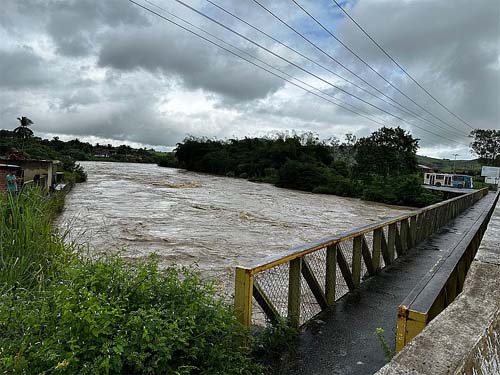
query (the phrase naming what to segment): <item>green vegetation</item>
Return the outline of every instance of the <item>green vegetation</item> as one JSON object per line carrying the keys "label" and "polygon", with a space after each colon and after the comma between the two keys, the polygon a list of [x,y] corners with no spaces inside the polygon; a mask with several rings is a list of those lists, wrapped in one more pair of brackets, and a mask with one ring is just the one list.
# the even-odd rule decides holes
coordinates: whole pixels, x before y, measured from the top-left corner
{"label": "green vegetation", "polygon": [[473,136],[474,140],[471,144],[471,148],[474,153],[479,156],[479,159],[483,164],[491,166],[500,166],[500,130],[488,129],[476,129],[471,132],[471,136]]}
{"label": "green vegetation", "polygon": [[117,257],[103,257],[90,259],[81,255],[77,248],[64,242],[64,236],[50,231],[51,216],[59,205],[35,190],[27,190],[18,197],[0,195],[0,373],[17,374],[64,373],[71,374],[230,374],[260,373],[260,369],[251,360],[250,336],[236,320],[230,307],[217,296],[211,285],[201,281],[195,274],[185,269],[173,268],[159,270],[157,260],[129,264]]}
{"label": "green vegetation", "polygon": [[419,206],[424,206],[439,201],[440,197],[427,191],[421,187],[422,179],[418,174],[416,154],[419,142],[400,128],[393,129],[384,127],[375,132],[371,136],[357,140],[352,135],[347,135],[347,140],[342,144],[336,140],[321,141],[311,133],[289,136],[281,135],[274,138],[258,138],[232,139],[225,141],[208,139],[186,138],[183,143],[178,144],[175,154],[175,161],[170,155],[163,165],[180,167],[190,170],[272,183],[279,187],[295,189],[312,192],[353,197],[393,204]]}
{"label": "green vegetation", "polygon": [[382,328],[376,328],[375,332],[375,336],[376,335],[380,345],[388,362],[390,362],[395,353],[387,342],[384,335],[386,331]]}

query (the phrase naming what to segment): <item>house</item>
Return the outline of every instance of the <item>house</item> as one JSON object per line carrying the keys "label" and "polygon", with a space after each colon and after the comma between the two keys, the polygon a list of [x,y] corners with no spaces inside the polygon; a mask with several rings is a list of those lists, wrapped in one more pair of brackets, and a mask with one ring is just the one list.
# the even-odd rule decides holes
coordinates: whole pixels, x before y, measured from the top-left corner
{"label": "house", "polygon": [[24,185],[31,184],[37,185],[47,190],[51,189],[56,182],[57,165],[59,164],[59,161],[47,160],[34,160],[29,159],[25,160],[11,160],[10,163],[19,167],[21,171],[18,177],[20,184]]}

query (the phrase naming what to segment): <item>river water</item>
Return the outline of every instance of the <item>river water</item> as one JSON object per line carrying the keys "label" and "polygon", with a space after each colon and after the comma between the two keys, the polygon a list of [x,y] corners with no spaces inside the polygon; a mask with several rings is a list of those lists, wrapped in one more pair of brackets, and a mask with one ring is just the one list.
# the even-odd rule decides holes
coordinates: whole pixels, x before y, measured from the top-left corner
{"label": "river water", "polygon": [[67,197],[65,209],[58,222],[60,228],[71,227],[71,239],[81,243],[88,243],[92,252],[119,252],[125,258],[141,258],[153,253],[158,254],[163,266],[173,264],[196,267],[204,277],[215,278],[227,287],[231,282],[233,269],[236,265],[249,263],[259,258],[279,253],[291,247],[410,211],[407,207],[391,206],[329,195],[319,195],[277,188],[269,184],[254,183],[239,179],[214,176],[145,164],[94,162],[81,162],[88,175],[88,182],[77,184]]}

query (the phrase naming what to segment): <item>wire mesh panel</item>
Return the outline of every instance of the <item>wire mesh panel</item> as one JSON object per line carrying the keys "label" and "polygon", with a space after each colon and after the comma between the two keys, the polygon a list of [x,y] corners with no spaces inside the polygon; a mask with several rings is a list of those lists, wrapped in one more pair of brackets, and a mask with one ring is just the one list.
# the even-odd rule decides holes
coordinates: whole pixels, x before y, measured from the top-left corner
{"label": "wire mesh panel", "polygon": [[[369,232],[364,234],[365,242],[366,245],[371,258],[373,263],[373,232]],[[370,276],[367,268],[366,265],[365,261],[362,261],[361,270],[361,279],[363,280],[369,277]]]}
{"label": "wire mesh panel", "polygon": [[[287,318],[288,296],[289,272],[289,263],[287,262],[261,272],[256,274],[254,277],[254,282],[258,283],[262,290],[270,300],[277,311],[283,318]],[[254,314],[252,314],[252,318],[254,318]]]}
{"label": "wire mesh panel", "polygon": [[343,277],[339,266],[337,264],[336,275],[336,280],[335,299],[337,300],[346,295],[349,291],[348,285]]}
{"label": "wire mesh panel", "polygon": [[269,319],[259,304],[255,299],[253,299],[252,304],[252,324],[258,326],[265,326],[269,323]]}
{"label": "wire mesh panel", "polygon": [[[323,295],[325,292],[326,268],[326,261],[327,257],[326,252],[326,247],[305,256],[304,259],[318,283],[318,287]],[[322,309],[316,298],[312,292],[310,287],[303,276],[301,282],[301,317],[300,315],[301,324],[318,314]]]}
{"label": "wire mesh panel", "polygon": [[[304,257],[320,284],[320,285],[324,285],[324,281],[326,276],[326,248],[316,251],[305,256]],[[324,287],[323,290],[324,293]]]}
{"label": "wire mesh panel", "polygon": [[312,318],[316,315],[322,311],[321,307],[314,296],[308,284],[303,276],[301,278],[301,290],[300,313],[300,323],[301,325]]}
{"label": "wire mesh panel", "polygon": [[[339,243],[337,249],[338,253],[337,257],[342,254],[347,264],[348,269],[352,271],[353,244],[352,239]],[[347,289],[346,293],[350,290],[347,282],[343,276],[340,267],[338,267],[337,274],[337,281],[339,275],[341,278],[340,284],[337,284],[337,290],[342,289]],[[336,291],[336,295],[338,294]]]}

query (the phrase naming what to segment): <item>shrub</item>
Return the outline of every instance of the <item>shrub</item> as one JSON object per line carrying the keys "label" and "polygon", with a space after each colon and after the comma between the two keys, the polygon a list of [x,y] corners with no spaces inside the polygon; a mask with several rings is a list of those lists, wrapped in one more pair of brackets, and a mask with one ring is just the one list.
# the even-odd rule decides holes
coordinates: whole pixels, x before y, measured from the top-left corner
{"label": "shrub", "polygon": [[282,187],[308,191],[312,191],[316,187],[325,184],[327,181],[327,177],[323,168],[311,163],[305,163],[297,161],[289,160],[279,169],[278,180],[276,184],[278,187]]}
{"label": "shrub", "polygon": [[219,299],[215,298],[213,289],[189,271],[172,268],[164,272],[159,271],[155,260],[135,266],[126,265],[121,259],[110,257],[96,260],[76,260],[72,262],[64,277],[41,291],[28,291],[4,294],[0,303],[0,331],[4,333],[0,338],[0,370],[9,372],[45,373],[57,367],[63,373],[95,374],[188,374],[196,373],[211,374],[238,374],[245,370],[254,369],[249,359],[246,333],[236,320],[230,309]]}

